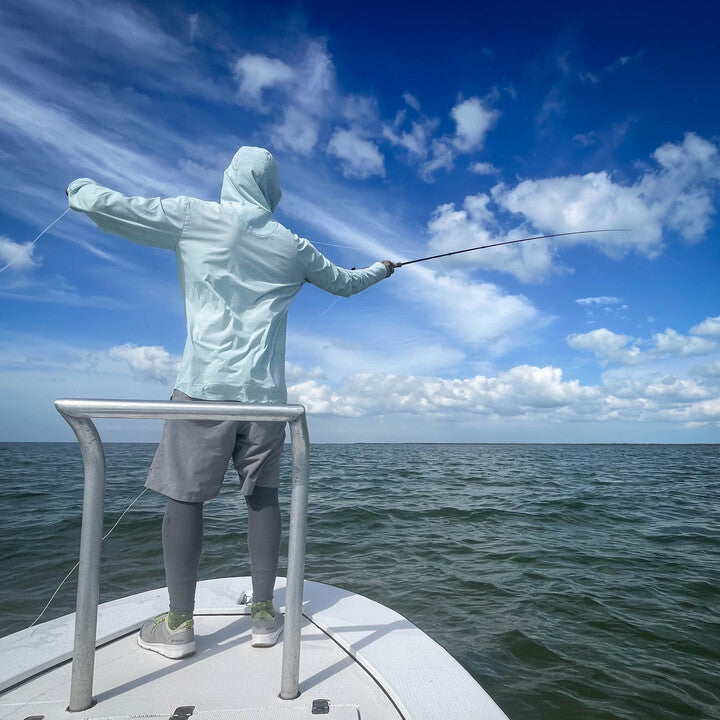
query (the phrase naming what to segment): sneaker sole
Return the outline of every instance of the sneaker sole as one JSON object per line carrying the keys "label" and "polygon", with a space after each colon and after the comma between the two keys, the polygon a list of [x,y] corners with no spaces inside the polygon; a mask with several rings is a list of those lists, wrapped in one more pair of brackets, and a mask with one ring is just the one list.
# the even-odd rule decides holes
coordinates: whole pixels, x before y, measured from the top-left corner
{"label": "sneaker sole", "polygon": [[144,641],[138,635],[137,642],[140,647],[147,650],[152,651],[171,659],[180,659],[194,653],[195,651],[195,641],[181,645],[171,646],[167,645],[151,644]]}
{"label": "sneaker sole", "polygon": [[270,647],[275,645],[283,632],[283,628],[280,629],[272,633],[262,634],[256,633],[252,633],[251,647]]}

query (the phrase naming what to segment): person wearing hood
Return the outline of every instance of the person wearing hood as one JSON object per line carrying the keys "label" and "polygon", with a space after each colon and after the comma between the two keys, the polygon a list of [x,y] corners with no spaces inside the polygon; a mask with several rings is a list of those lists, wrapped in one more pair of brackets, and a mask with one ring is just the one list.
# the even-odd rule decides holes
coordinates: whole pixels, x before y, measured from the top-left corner
{"label": "person wearing hood", "polygon": [[[359,270],[347,270],[334,265],[308,241],[297,236],[276,221],[273,214],[282,196],[277,169],[272,155],[263,148],[241,147],[224,173],[220,203],[183,196],[168,199],[128,197],[85,178],[74,180],[66,189],[71,209],[84,213],[105,231],[142,244],[176,252],[178,277],[185,304],[187,337],[172,399],[277,404],[286,404],[285,357],[287,315],[293,299],[307,281],[335,295],[351,296],[392,275],[395,265],[389,259]],[[248,508],[248,540],[253,588],[252,645],[273,646],[282,632],[282,617],[272,604],[279,554],[281,523],[278,500],[279,462],[286,432],[283,424],[225,421],[167,420],[145,486],[167,496],[162,535],[166,578],[170,601],[169,611],[145,623],[137,639],[142,647],[176,659],[194,652],[193,609],[198,566],[202,544],[203,503],[219,493],[230,458],[239,474]]]}

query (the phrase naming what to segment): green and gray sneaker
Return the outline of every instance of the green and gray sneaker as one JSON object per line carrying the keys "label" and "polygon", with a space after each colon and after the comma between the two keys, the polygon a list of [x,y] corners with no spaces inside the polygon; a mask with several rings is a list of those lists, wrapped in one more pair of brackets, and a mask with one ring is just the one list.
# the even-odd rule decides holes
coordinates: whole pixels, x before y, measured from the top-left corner
{"label": "green and gray sneaker", "polygon": [[276,643],[283,631],[284,620],[283,615],[275,610],[271,601],[263,601],[259,602],[253,602],[251,607],[252,629],[252,636],[251,645],[254,647],[271,647]]}
{"label": "green and gray sneaker", "polygon": [[149,620],[142,626],[137,641],[139,646],[145,649],[153,651],[172,659],[179,659],[195,652],[194,621],[192,617],[180,616],[182,620],[174,629],[168,621],[170,613],[165,613]]}

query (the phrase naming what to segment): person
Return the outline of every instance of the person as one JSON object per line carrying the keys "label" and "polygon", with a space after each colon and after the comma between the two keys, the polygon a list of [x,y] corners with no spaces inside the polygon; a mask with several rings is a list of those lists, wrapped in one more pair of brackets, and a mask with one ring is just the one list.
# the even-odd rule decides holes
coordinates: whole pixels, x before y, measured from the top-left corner
{"label": "person", "polygon": [[[392,275],[395,265],[389,259],[356,271],[335,266],[308,241],[295,235],[273,218],[281,196],[277,167],[271,153],[262,148],[240,147],[224,174],[220,203],[183,196],[168,199],[128,197],[83,177],[74,181],[66,189],[71,209],[84,213],[102,229],[138,243],[174,251],[185,306],[187,337],[172,400],[282,404],[287,402],[285,379],[286,321],[291,302],[307,281],[335,295],[351,296]],[[252,646],[275,645],[283,629],[283,616],[273,607],[273,590],[277,573],[281,528],[278,498],[279,464],[286,431],[282,423],[191,420],[167,420],[145,485],[168,498],[162,526],[163,553],[170,610],[143,624],[138,637],[139,646],[172,658],[182,658],[195,651],[193,616],[198,567],[202,545],[203,503],[218,495],[230,458],[239,474],[248,510],[248,543],[252,581]]]}

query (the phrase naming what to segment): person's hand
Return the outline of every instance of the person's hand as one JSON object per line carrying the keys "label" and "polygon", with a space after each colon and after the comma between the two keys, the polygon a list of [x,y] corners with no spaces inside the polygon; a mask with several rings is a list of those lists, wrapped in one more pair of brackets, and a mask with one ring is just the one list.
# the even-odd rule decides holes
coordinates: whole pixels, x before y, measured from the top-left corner
{"label": "person's hand", "polygon": [[383,260],[382,263],[386,267],[387,273],[386,277],[388,277],[393,274],[394,271],[397,266],[398,268],[398,264],[388,260]]}

